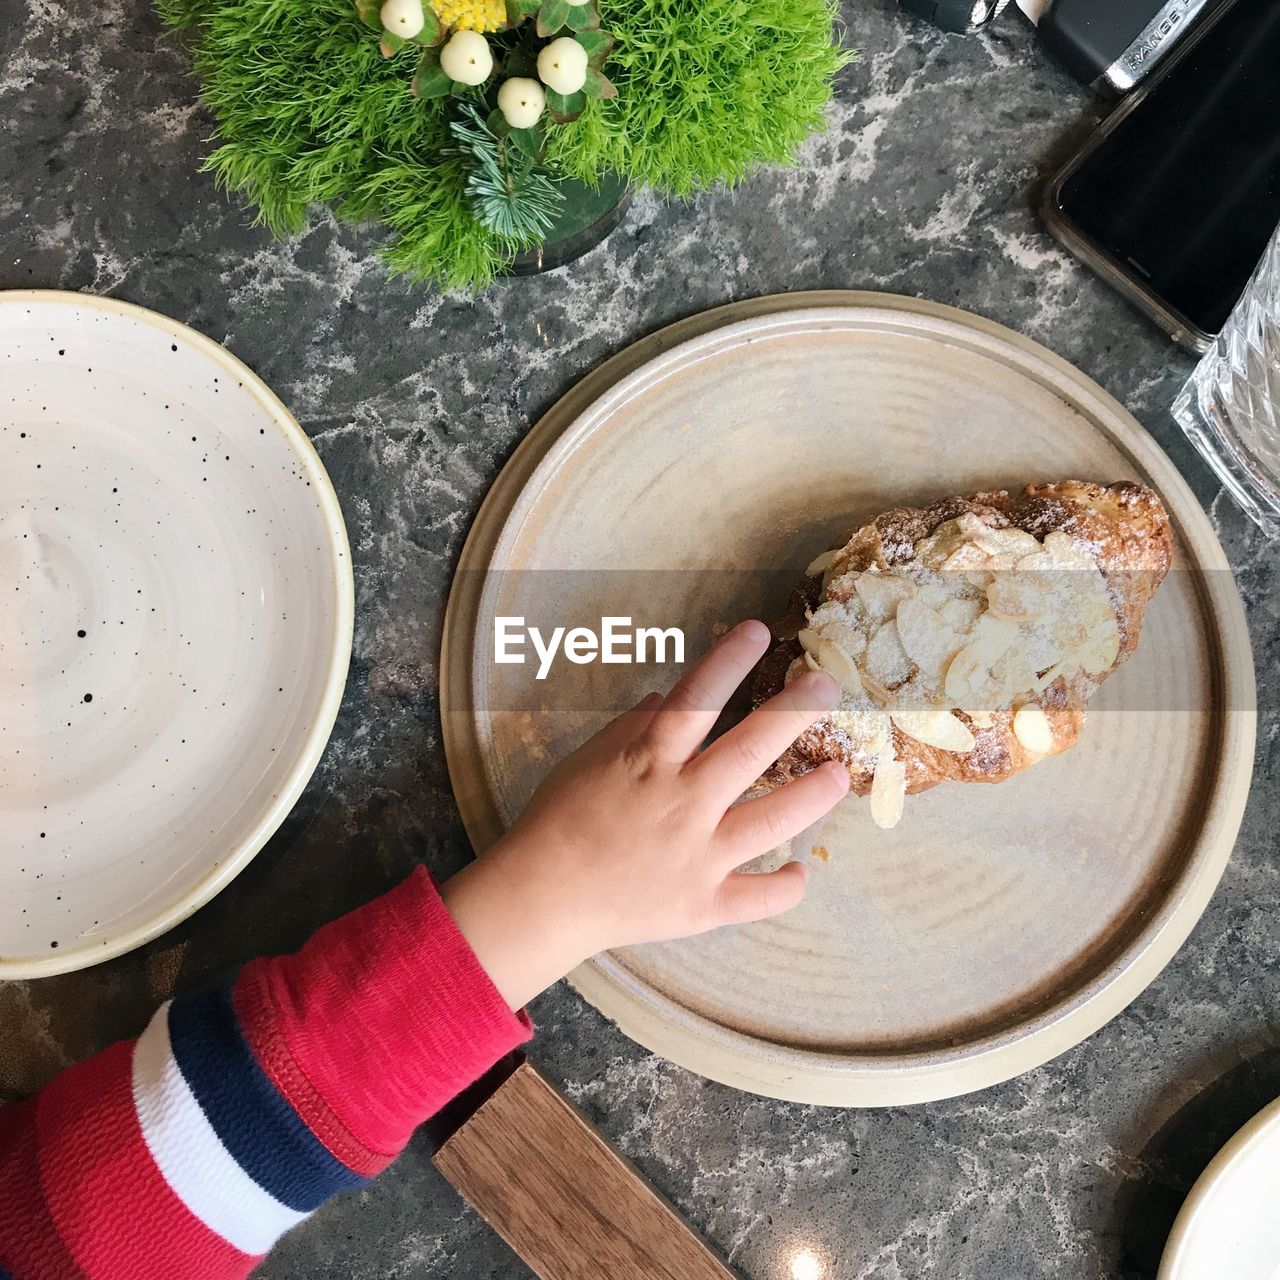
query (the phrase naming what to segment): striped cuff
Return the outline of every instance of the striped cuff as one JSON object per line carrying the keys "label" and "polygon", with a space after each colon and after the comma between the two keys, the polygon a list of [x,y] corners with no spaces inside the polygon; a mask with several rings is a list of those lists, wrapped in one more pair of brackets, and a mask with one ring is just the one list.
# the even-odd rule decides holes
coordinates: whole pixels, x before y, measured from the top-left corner
{"label": "striped cuff", "polygon": [[[76,1280],[82,1275],[97,1280],[170,1280],[179,1275],[235,1280],[247,1275],[262,1255],[241,1248],[203,1220],[183,1198],[183,1185],[172,1185],[149,1149],[133,1092],[134,1044],[123,1042],[56,1077],[37,1098],[34,1137],[38,1177],[47,1209],[47,1221],[76,1265],[76,1271],[30,1272],[18,1258],[6,1256],[6,1262],[21,1280],[31,1276]],[[42,1230],[45,1222],[38,1216],[30,1224]],[[201,1148],[199,1158],[210,1158],[209,1147]],[[156,1016],[167,1021],[168,1008]]]}
{"label": "striped cuff", "polygon": [[338,1162],[309,1131],[286,1101],[278,1094],[252,1056],[233,1015],[228,987],[198,992],[162,1007],[138,1042],[133,1056],[132,1092],[143,1140],[166,1182],[196,1218],[239,1251],[251,1255],[264,1255],[280,1237],[337,1192],[362,1185],[367,1181]]}
{"label": "striped cuff", "polygon": [[232,982],[186,994],[161,1007],[137,1042],[123,1042],[61,1073],[31,1102],[0,1110],[0,1258],[16,1280],[172,1280],[177,1276],[241,1280],[285,1233],[335,1193],[362,1186],[397,1154],[413,1128],[530,1035],[529,1020],[508,1010],[423,873],[419,872],[390,893],[322,929],[296,955],[252,962]]}
{"label": "striped cuff", "polygon": [[227,985],[186,995],[161,1007],[135,1045],[121,1044],[56,1078],[38,1099],[32,1146],[33,1188],[46,1202],[22,1215],[34,1232],[48,1222],[52,1242],[60,1244],[60,1259],[52,1272],[20,1257],[5,1259],[23,1280],[29,1275],[104,1280],[171,1280],[176,1275],[244,1277],[284,1234],[335,1193],[368,1182],[333,1157],[274,1088],[250,1052],[233,1014]]}

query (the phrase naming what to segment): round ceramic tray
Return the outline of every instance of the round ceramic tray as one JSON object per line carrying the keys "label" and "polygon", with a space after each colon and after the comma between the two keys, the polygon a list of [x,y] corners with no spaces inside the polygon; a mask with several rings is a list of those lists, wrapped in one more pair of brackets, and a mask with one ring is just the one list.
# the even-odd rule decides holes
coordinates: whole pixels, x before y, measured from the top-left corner
{"label": "round ceramic tray", "polygon": [[0,979],[37,976],[83,967],[138,946],[187,916],[231,880],[279,826],[317,764],[337,712],[347,670],[353,618],[353,582],[342,513],[323,467],[298,424],[264,384],[221,346],[173,321],[132,305],[66,292],[0,292],[0,444],[0,579],[7,595],[0,630]]}
{"label": "round ceramic tray", "polygon": [[1174,1225],[1161,1262],[1157,1280],[1275,1280],[1280,1273],[1280,1222],[1275,1214],[1276,1190],[1280,1182],[1280,1102],[1275,1102],[1253,1118],[1220,1151],[1194,1185]]}
{"label": "round ceramic tray", "polygon": [[887,507],[942,495],[1066,478],[1146,480],[1165,497],[1178,534],[1177,562],[1149,611],[1139,652],[1099,691],[1080,745],[997,787],[947,785],[908,800],[905,820],[891,832],[873,827],[863,801],[849,799],[797,853],[816,853],[806,902],[775,921],[600,956],[572,975],[578,989],[640,1043],[702,1074],[760,1093],[824,1104],[891,1105],[953,1095],[1002,1081],[1076,1045],[1134,998],[1169,960],[1201,914],[1228,858],[1246,798],[1256,719],[1251,657],[1239,597],[1209,523],[1167,458],[1126,411],[1080,373],[1036,344],[972,315],[926,302],[877,294],[831,293],[760,299],[694,318],[641,342],[588,376],[532,430],[492,489],[472,529],[449,602],[442,659],[442,707],[449,766],[468,831],[483,848],[511,822],[550,763],[646,690],[671,684],[677,667],[556,663],[541,681],[534,665],[495,664],[494,618],[519,616],[544,629],[631,614],[635,625],[684,628],[692,661],[724,627],[745,616],[777,617],[804,564],[841,534]]}

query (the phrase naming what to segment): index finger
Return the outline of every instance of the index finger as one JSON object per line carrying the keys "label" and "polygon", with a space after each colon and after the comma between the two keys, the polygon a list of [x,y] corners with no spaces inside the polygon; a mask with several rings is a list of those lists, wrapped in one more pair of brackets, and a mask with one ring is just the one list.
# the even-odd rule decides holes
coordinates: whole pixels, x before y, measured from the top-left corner
{"label": "index finger", "polygon": [[698,760],[697,771],[720,791],[726,804],[749,787],[804,731],[830,711],[840,697],[840,686],[829,673],[806,671],[717,740]]}
{"label": "index finger", "polygon": [[660,758],[673,763],[683,763],[694,755],[711,730],[728,699],[763,655],[771,639],[771,632],[762,622],[752,620],[741,623],[724,636],[711,651],[683,676],[652,719],[645,736]]}

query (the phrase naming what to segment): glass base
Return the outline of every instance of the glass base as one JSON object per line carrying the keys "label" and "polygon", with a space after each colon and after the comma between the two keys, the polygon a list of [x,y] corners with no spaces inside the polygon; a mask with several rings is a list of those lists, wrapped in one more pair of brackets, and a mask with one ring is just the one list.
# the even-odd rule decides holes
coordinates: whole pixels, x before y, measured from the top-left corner
{"label": "glass base", "polygon": [[1280,229],[1216,341],[1197,366],[1173,405],[1173,416],[1247,514],[1271,537],[1280,537]]}
{"label": "glass base", "polygon": [[566,196],[563,211],[543,243],[517,256],[507,268],[507,273],[514,276],[527,276],[555,269],[577,259],[603,241],[621,221],[630,203],[631,194],[626,182],[615,174],[603,176],[598,187],[594,189],[575,179],[562,179],[557,184]]}
{"label": "glass base", "polygon": [[1188,382],[1171,407],[1174,418],[1245,514],[1271,538],[1280,538],[1280,498],[1261,481],[1254,465],[1239,454],[1231,439],[1214,421],[1214,415],[1197,404],[1194,382]]}

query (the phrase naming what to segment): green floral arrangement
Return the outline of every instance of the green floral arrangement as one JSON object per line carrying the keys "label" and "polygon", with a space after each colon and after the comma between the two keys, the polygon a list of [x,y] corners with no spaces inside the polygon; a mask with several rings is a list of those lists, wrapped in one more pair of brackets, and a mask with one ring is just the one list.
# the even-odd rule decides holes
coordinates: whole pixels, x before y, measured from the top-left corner
{"label": "green floral arrangement", "polygon": [[835,40],[835,0],[157,0],[165,22],[191,32],[201,91],[216,119],[217,146],[205,164],[223,186],[246,193],[276,235],[301,231],[313,203],[329,203],[344,220],[383,222],[395,233],[382,251],[393,271],[450,288],[483,287],[519,253],[546,240],[562,210],[566,182],[596,186],[605,174],[681,196],[717,183],[731,185],[761,164],[790,163],[803,139],[823,127],[832,78],[851,56]]}

